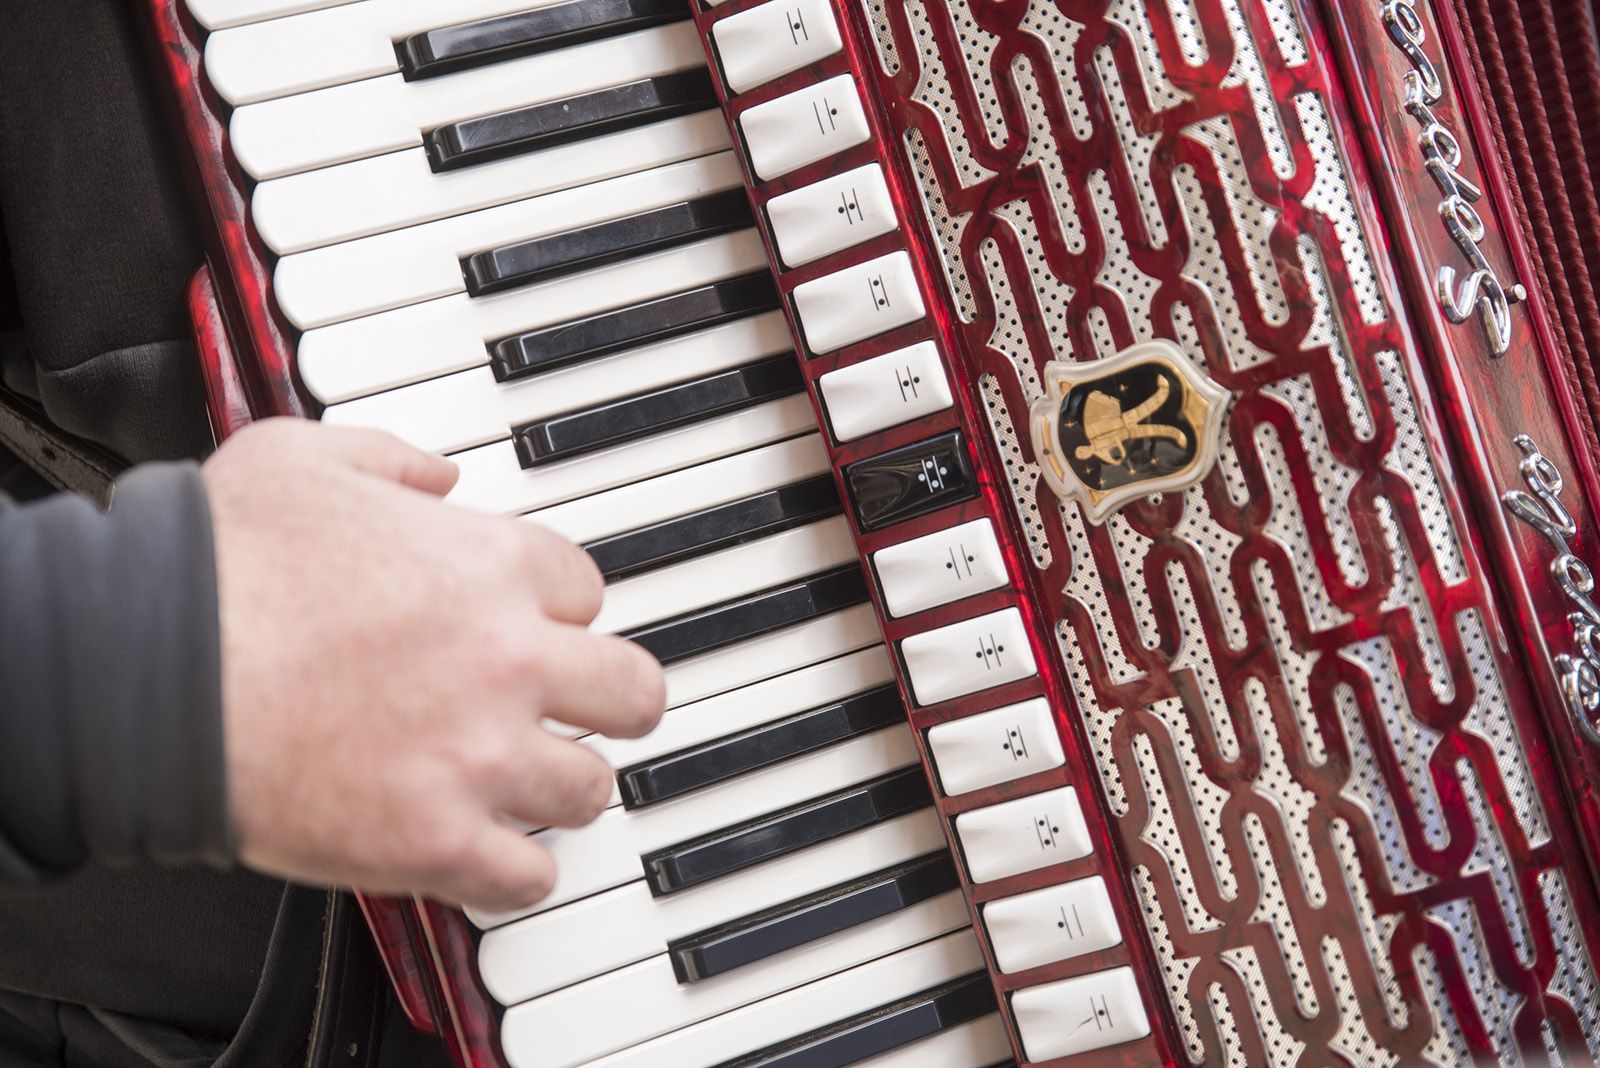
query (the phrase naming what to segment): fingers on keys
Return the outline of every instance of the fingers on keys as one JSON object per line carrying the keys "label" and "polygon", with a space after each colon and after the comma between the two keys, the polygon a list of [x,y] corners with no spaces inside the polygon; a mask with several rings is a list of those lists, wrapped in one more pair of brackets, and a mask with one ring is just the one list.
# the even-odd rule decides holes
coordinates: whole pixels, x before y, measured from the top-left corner
{"label": "fingers on keys", "polygon": [[[514,536],[517,540],[518,567],[522,577],[531,581],[539,610],[556,623],[585,627],[593,621],[599,612],[605,590],[604,579],[598,567],[588,555],[572,543],[543,527],[534,524],[516,523]],[[554,665],[564,671],[566,665]]]}
{"label": "fingers on keys", "polygon": [[502,909],[524,907],[545,898],[555,885],[556,868],[548,850],[518,829],[488,820],[464,846],[459,861],[443,868],[432,892],[443,899],[469,907]]}
{"label": "fingers on keys", "polygon": [[613,771],[605,760],[587,747],[534,726],[526,750],[518,762],[518,771],[501,783],[498,802],[504,813],[531,826],[573,828],[589,824],[608,806],[615,788]]}
{"label": "fingers on keys", "polygon": [[543,709],[549,716],[574,727],[585,728],[611,737],[628,738],[643,736],[656,726],[665,707],[665,682],[659,662],[636,644],[611,635],[595,634],[573,627],[562,627],[551,633],[548,655],[561,669],[547,675]]}
{"label": "fingers on keys", "polygon": [[287,419],[273,422],[275,432],[284,434],[286,444],[300,441],[319,450],[332,459],[371,476],[436,496],[444,496],[454,486],[459,474],[458,466],[448,459],[420,450],[385,431],[364,428],[334,427]]}

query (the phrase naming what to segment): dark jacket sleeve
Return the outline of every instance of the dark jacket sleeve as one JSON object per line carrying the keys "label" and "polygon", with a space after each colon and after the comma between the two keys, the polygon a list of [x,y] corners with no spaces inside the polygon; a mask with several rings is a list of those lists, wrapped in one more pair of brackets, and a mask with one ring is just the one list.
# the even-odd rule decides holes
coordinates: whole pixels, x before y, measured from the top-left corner
{"label": "dark jacket sleeve", "polygon": [[67,494],[22,508],[0,503],[0,882],[35,882],[67,873],[90,858],[114,863],[142,859],[225,862],[228,854],[216,577],[208,506],[198,470],[193,464],[143,466],[118,481],[108,515]]}

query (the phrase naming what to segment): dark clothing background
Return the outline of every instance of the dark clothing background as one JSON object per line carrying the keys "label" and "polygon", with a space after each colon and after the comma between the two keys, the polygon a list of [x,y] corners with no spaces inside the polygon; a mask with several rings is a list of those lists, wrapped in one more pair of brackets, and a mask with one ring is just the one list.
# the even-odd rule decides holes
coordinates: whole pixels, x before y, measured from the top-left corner
{"label": "dark clothing background", "polygon": [[[70,717],[110,714],[121,729],[146,714],[174,739],[215,729],[221,698],[188,701],[192,722],[173,722],[172,691],[193,679],[169,680],[165,708],[134,708],[132,695],[93,694],[97,661],[125,682],[134,666],[215,650],[215,606],[190,593],[164,604],[165,616],[111,637],[55,627],[45,648],[42,627],[0,624],[0,748],[0,769],[25,767],[49,790],[0,821],[0,1065],[271,1067],[304,1063],[315,1008],[329,895],[218,866],[156,862],[219,858],[226,814],[191,812],[187,828],[151,813],[179,796],[216,798],[221,783],[220,752],[192,753],[187,777],[156,789],[142,773],[176,771],[140,764],[142,739],[123,730],[85,745]],[[201,458],[210,446],[202,386],[190,339],[184,289],[202,258],[177,164],[180,149],[169,133],[129,0],[0,0],[0,378],[7,389],[36,403],[53,423],[129,462]],[[116,530],[117,514],[138,511],[130,490],[110,519],[60,499],[23,513],[0,504],[0,567],[61,560],[59,545],[33,537],[47,513],[76,539],[98,548],[107,573],[79,575],[72,590],[120,611],[139,582],[120,583],[113,567],[212,584],[208,518],[172,486],[197,476],[177,469],[145,501],[181,505],[135,531]],[[406,1029],[390,997],[380,1000],[371,1029],[385,1064],[424,1066],[443,1063],[439,1046]],[[29,706],[6,684],[6,662],[51,686],[88,688],[71,714]],[[34,496],[42,487],[0,451],[0,495]],[[55,802],[54,825],[19,830],[15,814],[36,815]],[[0,807],[13,805],[16,783],[0,787]],[[35,606],[11,604],[11,619],[26,619]],[[103,649],[60,648],[97,638]],[[85,818],[100,801],[104,819]]]}
{"label": "dark clothing background", "polygon": [[7,386],[40,401],[57,426],[103,445],[130,461],[198,457],[209,445],[202,387],[190,343],[184,288],[202,257],[176,164],[178,148],[169,134],[136,29],[131,2],[120,0],[8,0],[0,5],[0,212],[13,256],[18,311],[27,331],[11,335],[0,359]]}

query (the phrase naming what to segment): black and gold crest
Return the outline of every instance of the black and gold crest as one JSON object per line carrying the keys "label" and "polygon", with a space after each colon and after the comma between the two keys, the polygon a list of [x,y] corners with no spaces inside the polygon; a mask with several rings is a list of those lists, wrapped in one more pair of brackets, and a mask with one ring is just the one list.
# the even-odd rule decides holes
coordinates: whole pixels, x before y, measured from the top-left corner
{"label": "black and gold crest", "polygon": [[1109,359],[1084,363],[1052,361],[1046,369],[1046,396],[1031,406],[1030,429],[1036,455],[1047,481],[1061,498],[1081,500],[1091,521],[1098,522],[1127,501],[1154,493],[1184,488],[1201,480],[1214,464],[1226,393],[1171,342],[1157,340],[1136,345]]}

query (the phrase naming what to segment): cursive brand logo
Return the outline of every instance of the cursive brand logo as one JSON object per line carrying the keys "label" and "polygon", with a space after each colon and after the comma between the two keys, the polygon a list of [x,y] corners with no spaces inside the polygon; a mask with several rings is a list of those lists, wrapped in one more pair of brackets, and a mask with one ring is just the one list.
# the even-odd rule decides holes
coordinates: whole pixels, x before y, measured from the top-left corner
{"label": "cursive brand logo", "polygon": [[1443,83],[1438,70],[1424,48],[1425,30],[1412,0],[1385,0],[1380,11],[1388,34],[1412,64],[1405,77],[1406,110],[1419,126],[1418,142],[1427,171],[1443,197],[1438,209],[1443,226],[1472,269],[1463,280],[1450,264],[1439,267],[1437,292],[1446,317],[1455,324],[1465,323],[1476,309],[1494,356],[1505,355],[1512,339],[1511,305],[1527,297],[1523,286],[1504,287],[1479,246],[1485,235],[1485,224],[1474,206],[1483,192],[1460,172],[1463,156],[1460,142],[1454,133],[1437,119],[1433,109],[1443,97]]}
{"label": "cursive brand logo", "polygon": [[1551,576],[1574,609],[1567,618],[1572,627],[1573,653],[1554,656],[1554,663],[1570,714],[1588,739],[1600,745],[1600,726],[1595,722],[1600,710],[1600,607],[1594,599],[1595,577],[1589,565],[1572,553],[1568,541],[1578,533],[1575,521],[1559,499],[1563,486],[1563,475],[1527,435],[1518,435],[1513,441],[1523,455],[1518,468],[1528,489],[1508,491],[1502,498],[1503,504],[1515,516],[1531,525],[1547,539],[1556,554],[1550,565]]}
{"label": "cursive brand logo", "polygon": [[1125,502],[1157,492],[1185,487],[1203,478],[1214,461],[1226,393],[1172,343],[1158,340],[1134,346],[1113,358],[1081,364],[1055,360],[1046,367],[1046,393],[1030,410],[1031,437],[1047,483],[1064,499],[1079,499],[1096,523]]}

